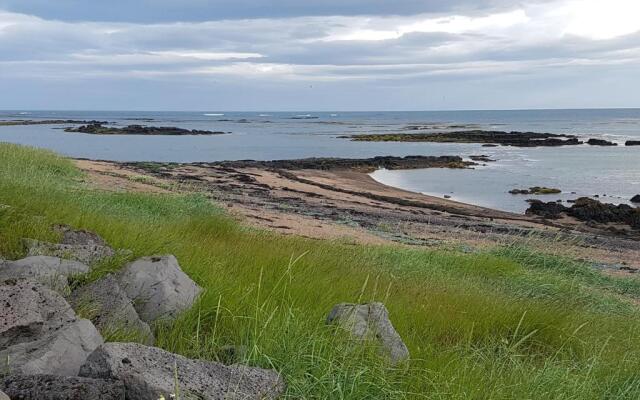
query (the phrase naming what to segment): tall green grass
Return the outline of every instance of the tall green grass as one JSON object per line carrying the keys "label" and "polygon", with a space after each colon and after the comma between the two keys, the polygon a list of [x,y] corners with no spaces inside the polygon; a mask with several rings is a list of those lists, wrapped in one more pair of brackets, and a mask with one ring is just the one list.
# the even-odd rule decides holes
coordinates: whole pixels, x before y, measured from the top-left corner
{"label": "tall green grass", "polygon": [[[86,188],[86,177],[67,160],[49,152],[0,143],[0,203],[9,207],[0,207],[0,257],[17,258],[23,255],[21,237],[56,240],[49,227],[56,222],[97,231],[114,247],[131,249],[134,257],[160,253],[175,253],[185,271],[206,290],[195,307],[170,325],[156,326],[157,346],[188,356],[214,360],[224,358],[221,349],[226,345],[244,345],[240,362],[280,370],[288,383],[288,398],[354,399],[640,399],[640,316],[632,299],[640,297],[639,281],[605,277],[586,266],[563,258],[536,253],[522,247],[505,247],[483,254],[464,254],[447,250],[427,250],[388,246],[368,246],[284,236],[239,226],[202,196],[103,192]],[[379,356],[374,344],[354,345],[345,336],[324,325],[324,319],[333,305],[340,302],[365,302],[374,300],[386,303],[393,322],[412,353],[411,362],[394,367]],[[119,267],[124,260],[98,267],[100,274]]]}

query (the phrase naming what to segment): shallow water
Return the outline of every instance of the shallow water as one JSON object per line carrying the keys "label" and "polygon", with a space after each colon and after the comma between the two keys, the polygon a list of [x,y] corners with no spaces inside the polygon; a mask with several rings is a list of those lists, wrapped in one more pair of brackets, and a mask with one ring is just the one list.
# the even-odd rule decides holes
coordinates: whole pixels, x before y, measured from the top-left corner
{"label": "shallow water", "polygon": [[[122,112],[0,111],[0,119],[91,119],[113,121],[119,125],[138,124],[226,131],[228,135],[204,136],[102,136],[63,132],[62,126],[45,125],[0,127],[0,140],[51,149],[68,156],[123,161],[171,161],[180,162],[248,159],[282,159],[329,156],[338,157],[369,157],[381,155],[463,155],[485,154],[498,161],[470,170],[435,169],[404,171],[378,171],[372,176],[383,183],[414,191],[440,196],[449,195],[456,200],[520,213],[527,207],[526,198],[537,197],[548,200],[569,199],[584,195],[600,195],[602,200],[615,203],[624,202],[640,191],[640,147],[607,147],[573,146],[557,148],[523,148],[503,147],[487,148],[472,144],[392,143],[354,142],[338,137],[347,134],[398,132],[408,125],[431,124],[435,131],[451,124],[464,125],[470,128],[565,133],[602,138],[622,143],[628,139],[640,139],[640,109],[612,110],[459,111],[443,112],[292,112],[288,113],[260,112]],[[562,195],[535,196],[509,195],[508,190],[532,186],[558,187],[564,191]]]}

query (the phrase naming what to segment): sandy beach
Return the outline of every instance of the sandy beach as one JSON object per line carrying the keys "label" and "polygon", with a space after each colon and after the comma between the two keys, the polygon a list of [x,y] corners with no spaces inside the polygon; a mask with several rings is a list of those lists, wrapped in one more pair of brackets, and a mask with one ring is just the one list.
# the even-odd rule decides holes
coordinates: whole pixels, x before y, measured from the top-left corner
{"label": "sandy beach", "polygon": [[547,220],[538,217],[504,212],[402,190],[384,185],[373,180],[366,171],[345,167],[321,169],[296,169],[296,165],[284,165],[288,168],[270,168],[261,163],[202,163],[180,164],[146,163],[121,163],[106,161],[76,160],[78,166],[89,173],[89,183],[101,189],[157,192],[202,193],[226,207],[229,213],[245,225],[313,238],[372,244],[398,243],[410,246],[447,247],[471,252],[500,244],[523,244],[546,252],[552,246],[554,253],[588,261],[607,272],[618,274],[635,273],[640,266],[640,243],[633,232],[621,235],[617,227],[586,223],[567,217],[556,220]]}

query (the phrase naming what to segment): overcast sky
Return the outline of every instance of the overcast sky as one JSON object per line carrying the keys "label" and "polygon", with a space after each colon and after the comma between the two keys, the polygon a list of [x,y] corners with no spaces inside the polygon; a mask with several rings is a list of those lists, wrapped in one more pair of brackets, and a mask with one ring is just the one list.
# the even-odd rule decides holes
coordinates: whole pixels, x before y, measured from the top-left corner
{"label": "overcast sky", "polygon": [[75,0],[0,0],[0,109],[221,110],[421,110],[610,107],[640,107],[640,0],[250,0],[121,0],[99,1]]}

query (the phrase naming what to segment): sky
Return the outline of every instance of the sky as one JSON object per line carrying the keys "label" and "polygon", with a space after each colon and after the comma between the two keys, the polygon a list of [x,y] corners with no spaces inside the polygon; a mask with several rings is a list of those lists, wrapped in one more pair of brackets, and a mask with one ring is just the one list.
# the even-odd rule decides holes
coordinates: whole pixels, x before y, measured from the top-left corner
{"label": "sky", "polygon": [[0,109],[147,110],[261,110],[423,110],[640,107],[640,0],[161,0],[0,0]]}

